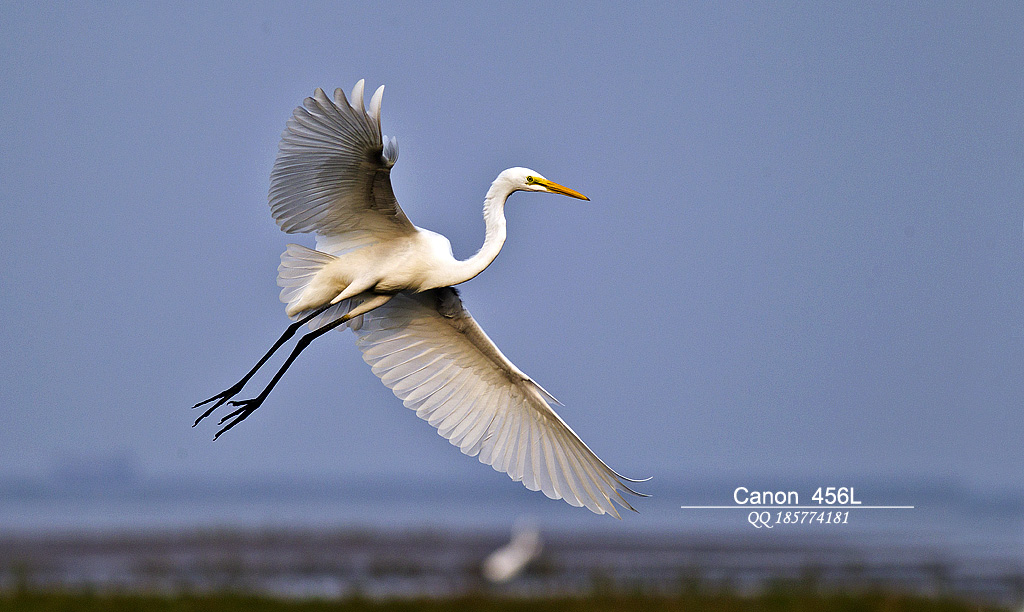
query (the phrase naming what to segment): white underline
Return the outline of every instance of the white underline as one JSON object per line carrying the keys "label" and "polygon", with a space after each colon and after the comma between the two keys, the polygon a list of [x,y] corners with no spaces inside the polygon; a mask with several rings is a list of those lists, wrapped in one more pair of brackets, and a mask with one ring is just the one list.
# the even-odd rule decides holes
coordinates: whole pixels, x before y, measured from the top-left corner
{"label": "white underline", "polygon": [[916,506],[874,506],[852,505],[830,506],[805,506],[783,505],[725,505],[721,506],[679,506],[683,509],[811,509],[815,510],[822,509],[841,509],[845,510],[854,509],[914,509]]}

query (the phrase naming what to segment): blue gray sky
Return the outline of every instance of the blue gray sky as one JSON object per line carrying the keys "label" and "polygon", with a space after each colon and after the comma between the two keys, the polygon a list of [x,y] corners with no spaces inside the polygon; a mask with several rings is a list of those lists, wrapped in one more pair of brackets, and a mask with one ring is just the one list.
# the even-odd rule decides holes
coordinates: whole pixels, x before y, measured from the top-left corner
{"label": "blue gray sky", "polygon": [[269,216],[266,193],[280,133],[292,111],[314,89],[385,84],[383,132],[399,137],[402,154],[392,176],[398,198],[414,223],[449,236],[457,256],[471,255],[483,241],[482,198],[492,179],[505,167],[524,165],[590,196],[591,202],[518,193],[508,202],[509,240],[494,265],[462,288],[466,305],[507,355],[566,404],[560,413],[604,460],[628,475],[670,478],[843,477],[947,478],[981,487],[1019,488],[1024,466],[1024,293],[1024,8],[1018,3],[734,3],[643,5],[365,3],[249,4],[3,4],[0,9],[0,227],[4,249],[0,304],[0,477],[44,475],[69,457],[133,456],[145,474],[164,476],[318,475],[392,478],[451,473],[455,479],[491,470],[458,452],[396,399],[370,372],[346,331],[315,342],[256,414],[214,444],[212,425],[192,429],[191,405],[236,381],[287,325],[275,282],[278,258],[288,241],[312,246],[312,237],[283,235]]}

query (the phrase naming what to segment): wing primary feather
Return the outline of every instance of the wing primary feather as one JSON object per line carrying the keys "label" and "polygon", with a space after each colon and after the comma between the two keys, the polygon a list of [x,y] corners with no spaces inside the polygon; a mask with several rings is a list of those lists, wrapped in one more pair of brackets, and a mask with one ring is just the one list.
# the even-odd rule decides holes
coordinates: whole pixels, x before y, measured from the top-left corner
{"label": "wing primary feather", "polygon": [[465,415],[451,431],[448,437],[450,442],[459,448],[465,454],[472,456],[468,451],[472,446],[474,441],[471,437],[471,433],[475,431],[480,422],[486,419],[489,405],[492,398],[488,397],[484,397],[474,403],[473,409],[469,411]]}
{"label": "wing primary feather", "polygon": [[404,405],[408,408],[416,411],[418,415],[421,408],[428,406],[428,410],[436,405],[434,402],[428,403],[431,398],[438,399],[434,396],[451,387],[452,377],[444,377],[436,376],[417,388],[410,391],[403,400]]}
{"label": "wing primary feather", "polygon": [[418,417],[428,421],[431,414],[436,410],[465,384],[465,379],[454,376],[445,381],[440,387],[431,391],[420,397],[410,397],[406,399],[405,403],[408,408],[415,409]]}
{"label": "wing primary feather", "polygon": [[[508,424],[511,419],[510,408],[511,397],[504,393],[499,399],[498,405],[495,410],[496,424],[489,425],[482,444],[480,453],[481,461],[493,467],[497,465],[499,459],[498,454],[501,450],[499,446],[502,442],[504,433]],[[500,419],[496,417],[502,415]]]}
{"label": "wing primary feather", "polygon": [[[322,89],[317,88],[312,98],[313,105],[307,105],[306,109],[311,112],[316,111],[317,115],[338,125],[346,126],[350,126],[352,123],[350,119],[341,113],[340,109],[330,100]],[[307,101],[311,100],[307,97]]]}
{"label": "wing primary feather", "polygon": [[625,487],[627,486],[617,479],[614,471],[605,464],[577,437],[577,440],[582,448],[581,452],[593,467],[593,472],[596,477],[595,482],[605,485],[601,487],[604,494],[610,501],[612,495],[626,508],[633,509],[618,492],[618,487]]}
{"label": "wing primary feather", "polygon": [[558,436],[552,443],[555,457],[559,464],[560,468],[560,472],[563,476],[563,480],[569,492],[571,492],[576,502],[571,505],[583,505],[583,498],[577,484],[580,479],[573,466],[570,465],[567,455],[570,450],[566,448],[565,441],[562,436]]}
{"label": "wing primary feather", "polygon": [[575,477],[564,458],[565,449],[562,438],[556,430],[551,430],[548,436],[553,462],[553,471],[558,478],[559,488],[567,502],[575,506],[580,506],[579,495],[573,482]]}
{"label": "wing primary feather", "polygon": [[[519,465],[518,460],[522,422],[522,411],[517,409],[513,411],[508,428],[508,432],[504,435],[502,443],[505,449],[501,452],[500,471],[506,473],[515,480],[514,474],[518,472]],[[497,470],[497,463],[495,467]]]}
{"label": "wing primary feather", "polygon": [[503,423],[498,435],[498,443],[503,447],[498,452],[498,456],[492,464],[492,467],[498,471],[511,474],[514,469],[512,462],[513,458],[517,455],[519,432],[522,411],[516,408],[512,408]]}
{"label": "wing primary feather", "polygon": [[500,436],[503,429],[508,420],[508,413],[509,395],[502,393],[499,397],[493,413],[492,419],[480,439],[480,444],[479,453],[480,461],[488,465],[492,465],[496,462],[495,451],[500,440]]}
{"label": "wing primary feather", "polygon": [[502,399],[500,393],[492,393],[493,397],[488,400],[485,405],[483,415],[466,433],[465,439],[469,444],[468,448],[463,448],[463,452],[470,456],[478,456],[481,447],[485,440],[498,412],[498,408]]}
{"label": "wing primary feather", "polygon": [[379,127],[380,123],[380,115],[382,99],[385,86],[381,85],[372,96],[369,107],[369,115]]}
{"label": "wing primary feather", "polygon": [[461,451],[461,443],[467,434],[480,419],[484,418],[486,411],[486,407],[490,399],[485,395],[481,398],[479,394],[472,402],[471,408],[463,412],[459,413],[459,417],[453,424],[445,436],[454,445],[459,446]]}
{"label": "wing primary feather", "polygon": [[418,409],[424,399],[429,397],[443,388],[449,383],[451,378],[445,375],[453,367],[449,363],[436,372],[417,387],[407,390],[402,399],[405,406],[418,412]]}
{"label": "wing primary feather", "polygon": [[424,364],[413,371],[407,373],[395,378],[392,389],[398,394],[403,393],[399,397],[404,400],[408,393],[430,380],[435,373],[427,369],[443,357],[438,355],[428,363]]}
{"label": "wing primary feather", "polygon": [[[603,462],[569,426],[554,412],[549,412],[557,419],[561,426],[565,428],[569,434],[573,436],[578,444],[582,446],[588,454],[594,458],[594,460],[617,479],[629,482],[645,482],[652,477],[638,480],[625,477],[618,473]],[[636,495],[644,496],[641,493]]]}
{"label": "wing primary feather", "polygon": [[363,96],[365,81],[364,79],[360,79],[353,88],[350,97],[350,104],[353,109],[361,113],[365,112]]}
{"label": "wing primary feather", "polygon": [[[531,471],[534,482],[543,477],[541,457],[541,433],[537,421],[531,418],[530,423],[530,451]],[[543,480],[537,487],[543,491]]]}
{"label": "wing primary feather", "polygon": [[342,106],[351,106],[350,105],[342,88],[336,88],[334,92],[334,100],[337,106]]}
{"label": "wing primary feather", "polygon": [[440,397],[433,400],[428,404],[424,403],[422,407],[417,410],[417,415],[425,420],[434,427],[444,419],[451,410],[450,405],[446,411],[446,406],[457,397],[459,397],[465,393],[465,390],[471,383],[470,377],[460,373],[453,378],[450,388]]}
{"label": "wing primary feather", "polygon": [[[355,121],[332,102],[322,91],[318,91],[315,95],[315,101],[321,116],[325,119],[334,123],[336,127],[344,129],[361,129],[363,121]],[[344,144],[340,143],[336,145],[340,148],[344,148]]]}
{"label": "wing primary feather", "polygon": [[518,466],[518,474],[520,479],[524,478],[527,471],[527,463],[529,455],[530,446],[531,424],[532,419],[528,416],[524,415],[520,422],[518,450],[515,458]]}
{"label": "wing primary feather", "polygon": [[524,425],[524,429],[527,441],[525,459],[522,466],[522,483],[528,488],[535,491],[541,490],[543,486],[538,482],[537,465],[539,457],[536,452],[537,446],[537,438],[535,426],[535,422],[531,419],[527,419]]}
{"label": "wing primary feather", "polygon": [[458,422],[458,416],[454,416],[458,410],[465,408],[462,404],[464,400],[472,391],[475,386],[476,382],[471,376],[467,378],[466,384],[461,387],[457,394],[453,394],[450,399],[446,401],[444,406],[439,406],[438,410],[428,422],[433,426],[437,428],[440,434],[447,439],[447,437],[442,431],[442,427],[446,432]]}
{"label": "wing primary feather", "polygon": [[561,484],[551,442],[551,436],[542,431],[541,437],[543,460],[546,470],[548,480],[550,481],[552,490],[556,497],[566,499],[564,492],[561,488]]}
{"label": "wing primary feather", "polygon": [[437,426],[442,436],[451,441],[453,436],[460,426],[464,425],[471,416],[476,416],[475,410],[478,404],[479,387],[480,383],[477,381],[467,391],[467,399],[459,402],[451,411],[443,422]]}
{"label": "wing primary feather", "polygon": [[[591,482],[597,490],[594,498],[596,503],[602,504],[602,508],[611,508],[610,513],[617,518],[621,518],[615,510],[612,495],[617,495],[616,487],[623,485],[610,478],[606,471],[607,467],[587,450],[577,445],[574,458],[580,468],[590,475]],[[632,507],[618,496],[624,506],[632,510]]]}
{"label": "wing primary feather", "polygon": [[[576,446],[572,446],[567,453],[567,460],[575,466],[576,473],[582,476],[579,478],[581,489],[586,493],[585,504],[590,511],[595,511],[594,508],[602,508],[598,502],[601,498],[595,494],[595,488],[600,491],[594,476],[584,464],[578,454]],[[594,488],[590,487],[593,483]],[[608,498],[602,493],[603,497]]]}
{"label": "wing primary feather", "polygon": [[434,412],[441,408],[448,398],[458,391],[465,382],[464,378],[456,374],[447,379],[438,387],[427,392],[417,395],[418,389],[407,396],[404,402],[405,406],[415,411],[418,417],[429,422]]}

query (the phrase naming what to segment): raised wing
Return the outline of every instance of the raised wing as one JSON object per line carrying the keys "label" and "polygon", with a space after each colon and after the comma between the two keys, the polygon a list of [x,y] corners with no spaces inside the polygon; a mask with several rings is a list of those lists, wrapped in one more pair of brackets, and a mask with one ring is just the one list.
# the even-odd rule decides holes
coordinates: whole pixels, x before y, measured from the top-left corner
{"label": "raised wing", "polygon": [[310,232],[364,243],[413,233],[415,229],[396,201],[390,181],[390,170],[398,156],[397,142],[393,139],[384,144],[380,128],[380,107],[383,85],[372,96],[368,114],[363,105],[363,83],[361,79],[353,89],[351,104],[340,89],[336,90],[333,103],[319,88],[296,109],[281,138],[278,155],[271,176],[269,199],[272,214],[282,230],[288,233]]}
{"label": "raised wing", "polygon": [[400,293],[388,303],[352,321],[361,351],[375,373],[405,404],[463,452],[522,482],[530,490],[540,490],[551,499],[563,499],[573,506],[584,506],[596,513],[621,517],[612,502],[633,510],[620,491],[640,495],[624,483],[637,482],[619,475],[602,462],[552,409],[545,398],[551,396],[506,359],[462,305],[456,290],[449,287],[416,294]]}

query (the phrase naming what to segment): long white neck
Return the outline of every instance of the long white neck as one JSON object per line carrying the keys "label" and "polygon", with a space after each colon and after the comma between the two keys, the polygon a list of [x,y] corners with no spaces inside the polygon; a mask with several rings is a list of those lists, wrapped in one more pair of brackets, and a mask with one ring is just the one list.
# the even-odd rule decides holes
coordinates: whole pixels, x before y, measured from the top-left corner
{"label": "long white neck", "polygon": [[479,251],[466,260],[456,261],[455,265],[449,270],[447,285],[453,285],[472,279],[488,267],[501,250],[506,239],[506,222],[504,212],[504,206],[507,199],[515,190],[510,182],[500,176],[493,182],[485,198],[483,213],[485,225],[485,240]]}

